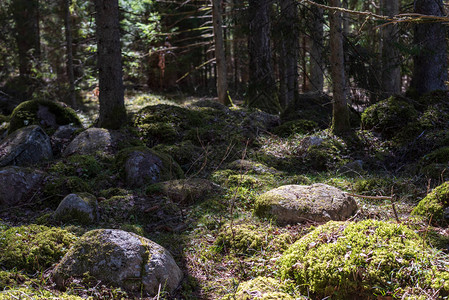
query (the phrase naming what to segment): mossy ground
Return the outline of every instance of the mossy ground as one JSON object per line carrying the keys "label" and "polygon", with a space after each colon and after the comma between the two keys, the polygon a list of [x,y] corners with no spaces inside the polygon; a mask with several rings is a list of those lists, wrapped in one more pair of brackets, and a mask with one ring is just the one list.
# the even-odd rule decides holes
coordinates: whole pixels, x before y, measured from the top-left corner
{"label": "mossy ground", "polygon": [[[394,200],[358,197],[359,210],[352,220],[361,226],[370,219],[387,221],[396,220],[393,206],[402,225],[392,224],[401,228],[411,228],[416,234],[403,229],[405,243],[411,242],[423,254],[421,262],[423,273],[413,273],[425,291],[435,292],[436,297],[445,296],[443,292],[437,293],[438,281],[425,285],[431,277],[425,271],[430,259],[438,257],[434,265],[449,263],[441,252],[447,249],[449,232],[437,222],[429,224],[429,220],[421,217],[412,218],[409,213],[432,189],[449,179],[445,155],[449,142],[449,137],[443,125],[447,117],[445,106],[436,100],[430,103],[428,99],[403,107],[411,110],[417,121],[404,123],[400,129],[390,130],[389,125],[380,131],[376,128],[356,131],[355,137],[344,139],[332,135],[325,128],[329,125],[328,114],[319,120],[320,114],[314,114],[312,119],[320,128],[308,127],[300,133],[294,116],[284,114],[282,120],[288,127],[276,133],[276,123],[268,129],[258,114],[241,107],[226,108],[209,101],[201,101],[201,105],[190,105],[193,99],[177,99],[136,93],[127,95],[126,105],[132,119],[129,128],[124,130],[119,150],[144,146],[170,155],[181,167],[187,178],[204,178],[219,184],[224,190],[223,194],[209,194],[202,201],[177,204],[162,193],[157,193],[146,187],[133,190],[125,185],[121,172],[119,155],[74,156],[57,160],[41,167],[50,175],[34,198],[37,202],[1,212],[0,217],[17,226],[34,222],[55,226],[49,216],[63,197],[72,192],[91,192],[99,201],[100,221],[94,225],[77,225],[66,228],[76,236],[94,228],[120,228],[147,237],[168,249],[186,276],[181,288],[171,297],[175,299],[216,299],[229,296],[241,296],[243,290],[257,286],[269,286],[269,291],[259,299],[299,298],[305,287],[292,280],[283,280],[284,269],[279,262],[286,249],[322,224],[306,223],[281,227],[268,220],[256,218],[253,213],[257,196],[280,185],[325,183],[361,196],[395,196]],[[140,298],[106,286],[97,285],[88,278],[72,284],[64,294],[54,291],[52,285],[40,274],[26,274],[16,269],[2,265],[5,273],[0,273],[0,280],[13,287],[11,291],[26,288],[25,294],[48,290],[62,299],[71,295],[101,299]],[[377,273],[372,281],[367,277],[362,288],[377,283],[376,294],[388,296],[395,282]],[[396,281],[399,295],[424,296],[415,287],[414,283],[401,277]],[[396,115],[380,104],[372,115]],[[240,167],[229,163],[241,159],[252,161],[254,166]],[[325,285],[322,296],[329,296],[336,292]],[[392,240],[398,248],[402,242],[399,232]],[[418,268],[418,261],[408,257],[403,260]],[[381,262],[379,272],[394,272]],[[85,125],[94,120],[83,117]],[[7,232],[8,228],[0,226],[1,233]],[[316,267],[321,266],[319,256],[316,260]],[[390,256],[386,255],[384,260],[390,262]],[[350,164],[360,160],[356,167]],[[328,276],[324,270],[321,275]]]}

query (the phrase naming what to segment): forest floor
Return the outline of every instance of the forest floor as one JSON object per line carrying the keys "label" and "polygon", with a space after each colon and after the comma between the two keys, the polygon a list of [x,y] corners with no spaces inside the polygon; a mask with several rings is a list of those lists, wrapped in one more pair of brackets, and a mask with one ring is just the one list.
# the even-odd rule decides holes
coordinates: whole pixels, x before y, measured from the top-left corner
{"label": "forest floor", "polygon": [[[85,226],[74,224],[58,224],[48,218],[55,207],[41,202],[25,204],[16,208],[0,210],[0,219],[6,228],[34,223],[50,226],[58,226],[78,235],[95,228],[121,228],[144,236],[160,244],[170,251],[186,276],[174,295],[159,295],[157,299],[218,299],[235,295],[242,283],[260,276],[281,279],[279,259],[291,245],[322,224],[312,221],[280,227],[274,220],[256,217],[253,213],[254,203],[259,195],[274,188],[289,184],[309,185],[315,183],[324,183],[361,197],[355,197],[359,210],[349,219],[354,222],[371,219],[405,224],[426,239],[430,232],[437,237],[432,247],[443,252],[447,251],[449,232],[447,226],[433,225],[426,219],[412,219],[410,214],[420,201],[434,188],[447,180],[448,158],[436,158],[435,151],[449,147],[442,140],[446,138],[445,125],[437,133],[435,124],[406,139],[398,135],[407,127],[414,125],[395,116],[394,132],[390,135],[391,125],[387,124],[384,131],[378,132],[376,127],[368,130],[356,127],[352,136],[344,139],[332,135],[328,128],[318,127],[299,132],[292,127],[255,131],[260,120],[249,119],[249,111],[240,107],[230,108],[238,114],[232,116],[210,107],[201,108],[200,112],[205,114],[210,122],[200,128],[188,128],[179,123],[182,116],[172,114],[168,107],[161,107],[160,116],[153,119],[159,122],[165,121],[176,127],[176,137],[168,142],[164,132],[151,131],[142,133],[136,120],[141,109],[150,105],[173,105],[191,110],[194,102],[212,99],[185,98],[137,93],[127,93],[126,104],[130,117],[130,138],[169,154],[180,164],[187,178],[205,178],[221,186],[225,192],[187,203],[176,204],[159,195],[154,197],[147,189],[131,189],[126,187],[112,163],[104,163],[102,173],[83,178],[92,188],[91,193],[97,196],[102,195],[111,206],[101,206],[107,213],[96,226]],[[75,282],[63,293],[57,292],[49,276],[52,267],[32,273],[14,269],[0,272],[1,289],[22,290],[20,299],[44,299],[49,296],[68,300],[70,295],[102,299],[133,298],[152,299],[129,294],[101,284],[94,285],[81,281]],[[107,200],[121,197],[130,203],[149,202],[158,214],[152,218],[144,217],[132,209],[109,213],[113,209],[122,210]],[[92,123],[98,110],[98,101],[86,93],[84,107],[78,113],[86,128]],[[308,295],[292,282],[284,282],[286,291],[293,298],[319,299],[314,293]],[[396,295],[388,285],[377,289],[373,296],[382,299],[400,298],[404,293]],[[239,159],[252,161],[258,168],[241,169],[230,167],[230,163]],[[104,176],[120,178],[100,187],[97,180]],[[445,123],[448,116],[426,116],[430,119]],[[310,146],[311,138],[321,140],[317,147]],[[57,161],[40,167],[49,171]],[[431,293],[427,290],[415,295],[426,297]],[[258,242],[248,248],[253,241]],[[255,297],[246,299],[263,299]]]}

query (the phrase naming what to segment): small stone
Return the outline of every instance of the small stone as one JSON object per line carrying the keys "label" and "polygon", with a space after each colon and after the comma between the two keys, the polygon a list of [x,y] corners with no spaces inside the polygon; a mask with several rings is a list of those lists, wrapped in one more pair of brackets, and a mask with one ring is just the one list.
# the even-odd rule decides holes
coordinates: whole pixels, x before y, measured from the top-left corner
{"label": "small stone", "polygon": [[60,203],[53,216],[56,220],[69,223],[73,222],[87,225],[95,222],[99,218],[98,213],[98,203],[96,199],[93,195],[86,193],[81,193],[77,194],[70,194],[65,197]]}

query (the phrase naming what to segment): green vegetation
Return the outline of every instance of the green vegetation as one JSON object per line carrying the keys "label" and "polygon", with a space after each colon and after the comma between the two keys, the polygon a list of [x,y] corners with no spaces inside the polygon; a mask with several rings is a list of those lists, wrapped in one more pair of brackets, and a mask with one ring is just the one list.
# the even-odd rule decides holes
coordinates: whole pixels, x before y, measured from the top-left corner
{"label": "green vegetation", "polygon": [[74,235],[60,228],[50,228],[45,226],[33,225],[26,225],[28,226],[12,227],[0,232],[0,247],[2,250],[0,254],[0,265],[8,269],[14,269],[23,270],[31,274],[37,271],[42,271],[59,261],[76,239]]}
{"label": "green vegetation", "polygon": [[447,225],[448,221],[444,215],[444,211],[449,205],[449,182],[446,182],[441,185],[437,187],[423,199],[419,203],[412,212],[412,215],[422,216],[427,220],[433,224],[443,226]]}
{"label": "green vegetation", "polygon": [[444,265],[445,256],[425,247],[423,240],[414,232],[404,225],[372,220],[367,220],[359,222],[330,222],[319,227],[292,245],[283,255],[279,262],[282,278],[289,278],[295,280],[301,291],[305,293],[310,292],[319,297],[332,296],[333,299],[346,299],[354,297],[365,298],[380,295],[398,297],[405,294],[412,295],[419,295],[420,290],[434,291],[441,289],[441,293],[447,293],[449,289],[448,281],[449,273]]}

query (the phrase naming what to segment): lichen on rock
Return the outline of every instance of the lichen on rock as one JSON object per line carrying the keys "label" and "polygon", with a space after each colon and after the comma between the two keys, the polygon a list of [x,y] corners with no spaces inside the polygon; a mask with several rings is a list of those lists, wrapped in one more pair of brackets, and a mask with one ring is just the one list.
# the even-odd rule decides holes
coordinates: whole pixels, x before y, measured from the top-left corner
{"label": "lichen on rock", "polygon": [[256,200],[254,212],[258,217],[269,217],[273,218],[280,224],[294,224],[307,221],[315,221],[320,222],[332,220],[345,220],[358,210],[357,204],[353,198],[337,188],[323,184],[314,184],[310,186],[296,185],[286,185],[269,191],[259,196]]}

